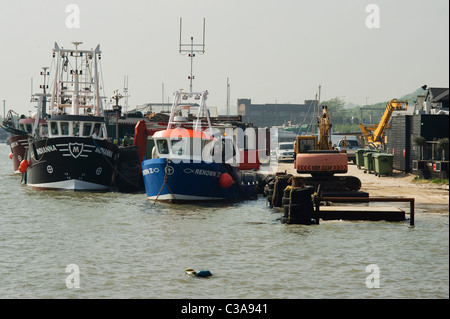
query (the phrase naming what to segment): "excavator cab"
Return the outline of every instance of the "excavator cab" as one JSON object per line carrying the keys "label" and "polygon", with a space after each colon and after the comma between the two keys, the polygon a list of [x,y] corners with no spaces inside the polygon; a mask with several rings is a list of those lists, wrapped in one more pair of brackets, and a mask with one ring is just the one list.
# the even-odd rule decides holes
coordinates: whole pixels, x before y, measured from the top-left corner
{"label": "excavator cab", "polygon": [[318,141],[317,136],[308,136],[299,135],[296,139],[294,152],[297,154],[300,153],[305,153],[309,151],[310,150],[316,150],[318,145]]}

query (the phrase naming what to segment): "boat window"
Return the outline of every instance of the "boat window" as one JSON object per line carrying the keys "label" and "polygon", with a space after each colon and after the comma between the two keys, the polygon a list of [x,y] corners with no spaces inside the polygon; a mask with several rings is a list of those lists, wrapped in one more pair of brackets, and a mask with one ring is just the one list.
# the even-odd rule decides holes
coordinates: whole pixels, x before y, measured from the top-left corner
{"label": "boat window", "polygon": [[236,156],[236,149],[234,148],[233,141],[230,139],[220,139],[222,140],[216,142],[211,150],[211,154],[213,157],[214,162],[223,162],[223,163],[227,162],[231,159]]}
{"label": "boat window", "polygon": [[26,132],[31,133],[32,133],[32,124],[26,124]]}
{"label": "boat window", "polygon": [[167,154],[169,153],[168,144],[167,140],[163,139],[159,140],[156,141],[156,142],[159,154]]}
{"label": "boat window", "polygon": [[84,123],[83,126],[83,136],[89,136],[91,135],[92,123]]}
{"label": "boat window", "polygon": [[40,126],[40,131],[41,129],[40,134],[43,136],[47,136],[48,134],[48,127],[47,123],[42,123]]}
{"label": "boat window", "polygon": [[183,155],[185,148],[185,143],[184,139],[180,138],[176,139],[172,139],[171,142],[172,150],[172,154],[177,155]]}
{"label": "boat window", "polygon": [[54,135],[58,135],[59,133],[57,122],[51,122],[50,124],[51,130],[51,134]]}
{"label": "boat window", "polygon": [[61,135],[69,135],[69,123],[67,122],[62,122],[60,123],[61,129]]}
{"label": "boat window", "polygon": [[73,122],[73,135],[75,136],[79,136],[80,128],[80,122]]}
{"label": "boat window", "polygon": [[101,129],[101,123],[95,123],[94,126],[94,133],[97,128],[98,132],[98,136],[95,138],[99,138],[98,139],[102,137],[102,133],[103,133]]}

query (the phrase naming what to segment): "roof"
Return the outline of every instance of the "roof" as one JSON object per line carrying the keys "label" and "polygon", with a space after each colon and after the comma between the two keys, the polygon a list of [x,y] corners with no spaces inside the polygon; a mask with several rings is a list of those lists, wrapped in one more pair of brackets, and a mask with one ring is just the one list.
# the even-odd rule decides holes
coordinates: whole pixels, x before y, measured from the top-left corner
{"label": "roof", "polygon": [[445,88],[429,87],[426,95],[426,99],[428,99],[428,96],[431,95],[429,99],[433,102],[438,102],[444,100],[449,100],[449,88]]}
{"label": "roof", "polygon": [[[35,123],[35,119],[33,118],[21,118],[23,119],[19,119],[19,123],[22,124],[31,124]],[[39,123],[44,123],[47,121],[44,119],[40,118],[39,121]]]}
{"label": "roof", "polygon": [[174,128],[176,129],[171,129],[163,130],[156,132],[153,134],[153,138],[186,138],[196,138],[207,139],[211,140],[214,138],[212,136],[202,131],[197,131],[189,129],[183,128]]}

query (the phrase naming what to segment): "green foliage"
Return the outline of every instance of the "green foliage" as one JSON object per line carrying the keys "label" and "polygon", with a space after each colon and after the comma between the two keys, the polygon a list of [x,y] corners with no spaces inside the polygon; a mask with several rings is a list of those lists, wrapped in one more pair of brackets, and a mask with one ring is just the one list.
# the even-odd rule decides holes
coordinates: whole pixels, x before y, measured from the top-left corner
{"label": "green foliage", "polygon": [[432,182],[432,183],[440,185],[449,184],[449,180],[448,179],[444,179],[436,178],[437,179],[433,179]]}
{"label": "green foliage", "polygon": [[[393,96],[386,101],[368,105],[345,109],[346,102],[342,98],[338,97],[319,103],[322,105],[327,105],[333,127],[334,132],[345,133],[360,132],[359,123],[362,122],[360,118],[362,112],[365,121],[367,121],[369,112],[374,115],[372,119],[374,123],[366,123],[369,124],[378,124],[386,108],[386,106],[391,99],[396,98],[401,101],[406,100],[408,101],[408,108],[413,108],[418,95],[425,94],[426,91],[421,88],[418,88],[413,92],[400,97]],[[376,110],[372,110],[372,108],[376,108]],[[321,107],[318,111],[321,112]]]}
{"label": "green foliage", "polygon": [[337,124],[333,125],[333,132],[334,134],[341,133],[352,133],[359,132],[360,130],[360,128],[358,124]]}
{"label": "green foliage", "polygon": [[[329,113],[332,115],[330,116],[335,116],[343,112],[346,102],[342,99],[338,97],[336,97],[330,100],[321,102],[321,105],[326,105]],[[321,110],[318,111],[321,112]]]}
{"label": "green foliage", "polygon": [[426,141],[424,137],[420,136],[415,136],[413,139],[414,144],[421,147],[426,144],[425,143]]}
{"label": "green foliage", "polygon": [[432,179],[423,179],[417,176],[416,175],[412,181],[412,182],[416,184],[432,184],[443,185],[447,185],[449,184],[449,180],[447,179],[442,179],[438,178]]}
{"label": "green foliage", "polygon": [[447,150],[449,147],[449,138],[442,138],[438,140],[438,144],[437,145],[438,149],[443,150]]}

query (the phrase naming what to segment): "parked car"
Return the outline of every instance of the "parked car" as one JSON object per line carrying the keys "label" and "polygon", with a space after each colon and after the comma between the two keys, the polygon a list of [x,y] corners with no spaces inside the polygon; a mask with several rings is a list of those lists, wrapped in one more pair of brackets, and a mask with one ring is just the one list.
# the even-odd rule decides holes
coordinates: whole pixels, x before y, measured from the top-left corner
{"label": "parked car", "polygon": [[361,146],[358,140],[354,139],[340,139],[338,143],[335,148],[336,149],[340,151],[345,151],[348,155],[348,160],[350,163],[350,161],[356,164],[356,150],[360,149],[362,147]]}
{"label": "parked car", "polygon": [[294,143],[292,142],[281,142],[283,143],[279,143],[277,151],[277,160],[280,161],[288,161],[294,160]]}

